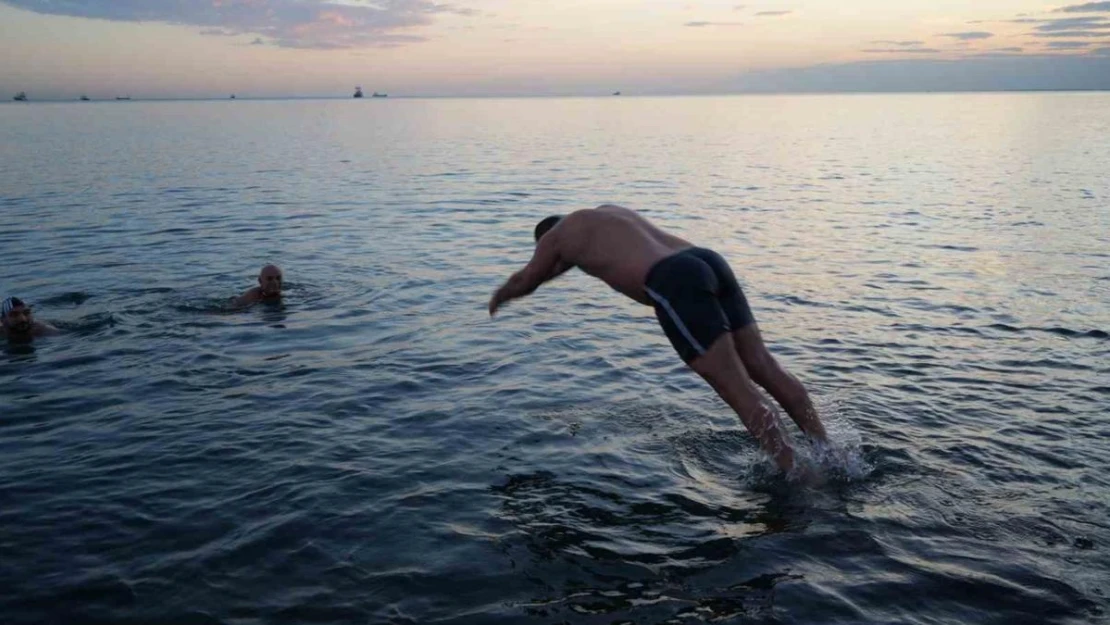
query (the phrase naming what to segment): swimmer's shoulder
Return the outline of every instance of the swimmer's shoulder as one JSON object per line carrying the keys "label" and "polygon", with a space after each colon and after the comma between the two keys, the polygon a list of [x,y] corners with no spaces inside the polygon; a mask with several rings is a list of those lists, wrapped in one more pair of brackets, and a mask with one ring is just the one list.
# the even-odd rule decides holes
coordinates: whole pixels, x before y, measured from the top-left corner
{"label": "swimmer's shoulder", "polygon": [[40,337],[49,336],[53,336],[61,334],[61,330],[54,326],[48,323],[36,321],[34,327],[34,335]]}
{"label": "swimmer's shoulder", "polygon": [[257,286],[250,288],[241,295],[237,297],[232,297],[232,305],[238,307],[247,306],[257,302],[261,299],[261,287]]}

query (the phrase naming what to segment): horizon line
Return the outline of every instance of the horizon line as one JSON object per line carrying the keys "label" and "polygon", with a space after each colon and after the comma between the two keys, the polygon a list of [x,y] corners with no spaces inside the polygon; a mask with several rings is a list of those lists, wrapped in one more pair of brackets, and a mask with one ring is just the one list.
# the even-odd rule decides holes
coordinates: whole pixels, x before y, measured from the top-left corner
{"label": "horizon line", "polygon": [[78,96],[35,99],[29,96],[23,101],[4,99],[0,103],[21,104],[46,103],[102,103],[198,101],[233,101],[320,100],[341,101],[346,100],[481,99],[526,99],[593,98],[604,99],[627,98],[758,96],[773,95],[832,95],[931,94],[1044,93],[1073,93],[1110,92],[1110,89],[1093,87],[1064,89],[1044,88],[984,89],[980,88],[962,89],[871,89],[764,90],[712,91],[701,92],[617,93],[513,94],[427,94],[393,95],[375,98],[356,98],[352,96],[324,95],[298,95],[242,96],[237,94],[225,96],[115,96],[82,100]]}

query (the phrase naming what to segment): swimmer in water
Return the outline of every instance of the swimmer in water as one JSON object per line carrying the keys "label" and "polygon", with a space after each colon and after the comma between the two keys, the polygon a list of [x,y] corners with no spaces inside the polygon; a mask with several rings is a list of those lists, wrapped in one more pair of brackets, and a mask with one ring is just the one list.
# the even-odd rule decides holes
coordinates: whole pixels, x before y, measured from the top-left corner
{"label": "swimmer in water", "polygon": [[52,325],[34,320],[31,308],[23,301],[16,297],[9,297],[0,304],[0,335],[13,342],[31,342],[33,338],[60,334],[59,330]]}
{"label": "swimmer in water", "polygon": [[613,204],[543,219],[535,228],[536,249],[531,260],[492,295],[488,307],[491,317],[506,302],[531,294],[541,285],[576,267],[606,283],[612,288],[638,302],[653,307],[664,332],[684,362],[700,375],[738,415],[741,421],[779,468],[787,472],[795,468],[795,453],[774,409],[755,386],[766,389],[784,408],[805,435],[818,442],[827,442],[827,433],[803,384],[777,362],[764,344],[750,307],[729,265],[719,254],[664,232],[632,210]]}
{"label": "swimmer in water", "polygon": [[232,305],[236,307],[246,307],[259,302],[276,302],[281,300],[283,275],[280,268],[271,264],[262,268],[258,277],[258,286],[253,287],[240,296],[234,299]]}

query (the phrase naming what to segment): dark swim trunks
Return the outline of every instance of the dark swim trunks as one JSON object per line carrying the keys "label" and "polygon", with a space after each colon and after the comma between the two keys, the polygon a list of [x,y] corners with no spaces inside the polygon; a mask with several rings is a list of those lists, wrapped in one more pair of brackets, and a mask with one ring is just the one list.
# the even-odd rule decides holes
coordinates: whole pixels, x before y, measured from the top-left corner
{"label": "dark swim trunks", "polygon": [[656,315],[672,345],[687,364],[707,351],[716,339],[723,333],[742,328],[754,322],[754,318],[743,292],[727,262],[717,253],[708,249],[695,247],[687,249],[658,261],[649,271],[645,281],[645,290],[654,303]]}

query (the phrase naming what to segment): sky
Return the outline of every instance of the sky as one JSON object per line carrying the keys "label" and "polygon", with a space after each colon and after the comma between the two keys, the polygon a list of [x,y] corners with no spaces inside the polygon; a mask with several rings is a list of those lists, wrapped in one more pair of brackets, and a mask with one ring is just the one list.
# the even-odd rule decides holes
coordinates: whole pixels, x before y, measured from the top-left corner
{"label": "sky", "polygon": [[1019,0],[443,0],[0,0],[0,98],[25,90],[31,99],[116,98],[228,97],[349,96],[355,87],[397,95],[478,96],[521,95],[700,94],[747,92],[1050,89],[1110,89],[1110,1],[1059,3]]}

